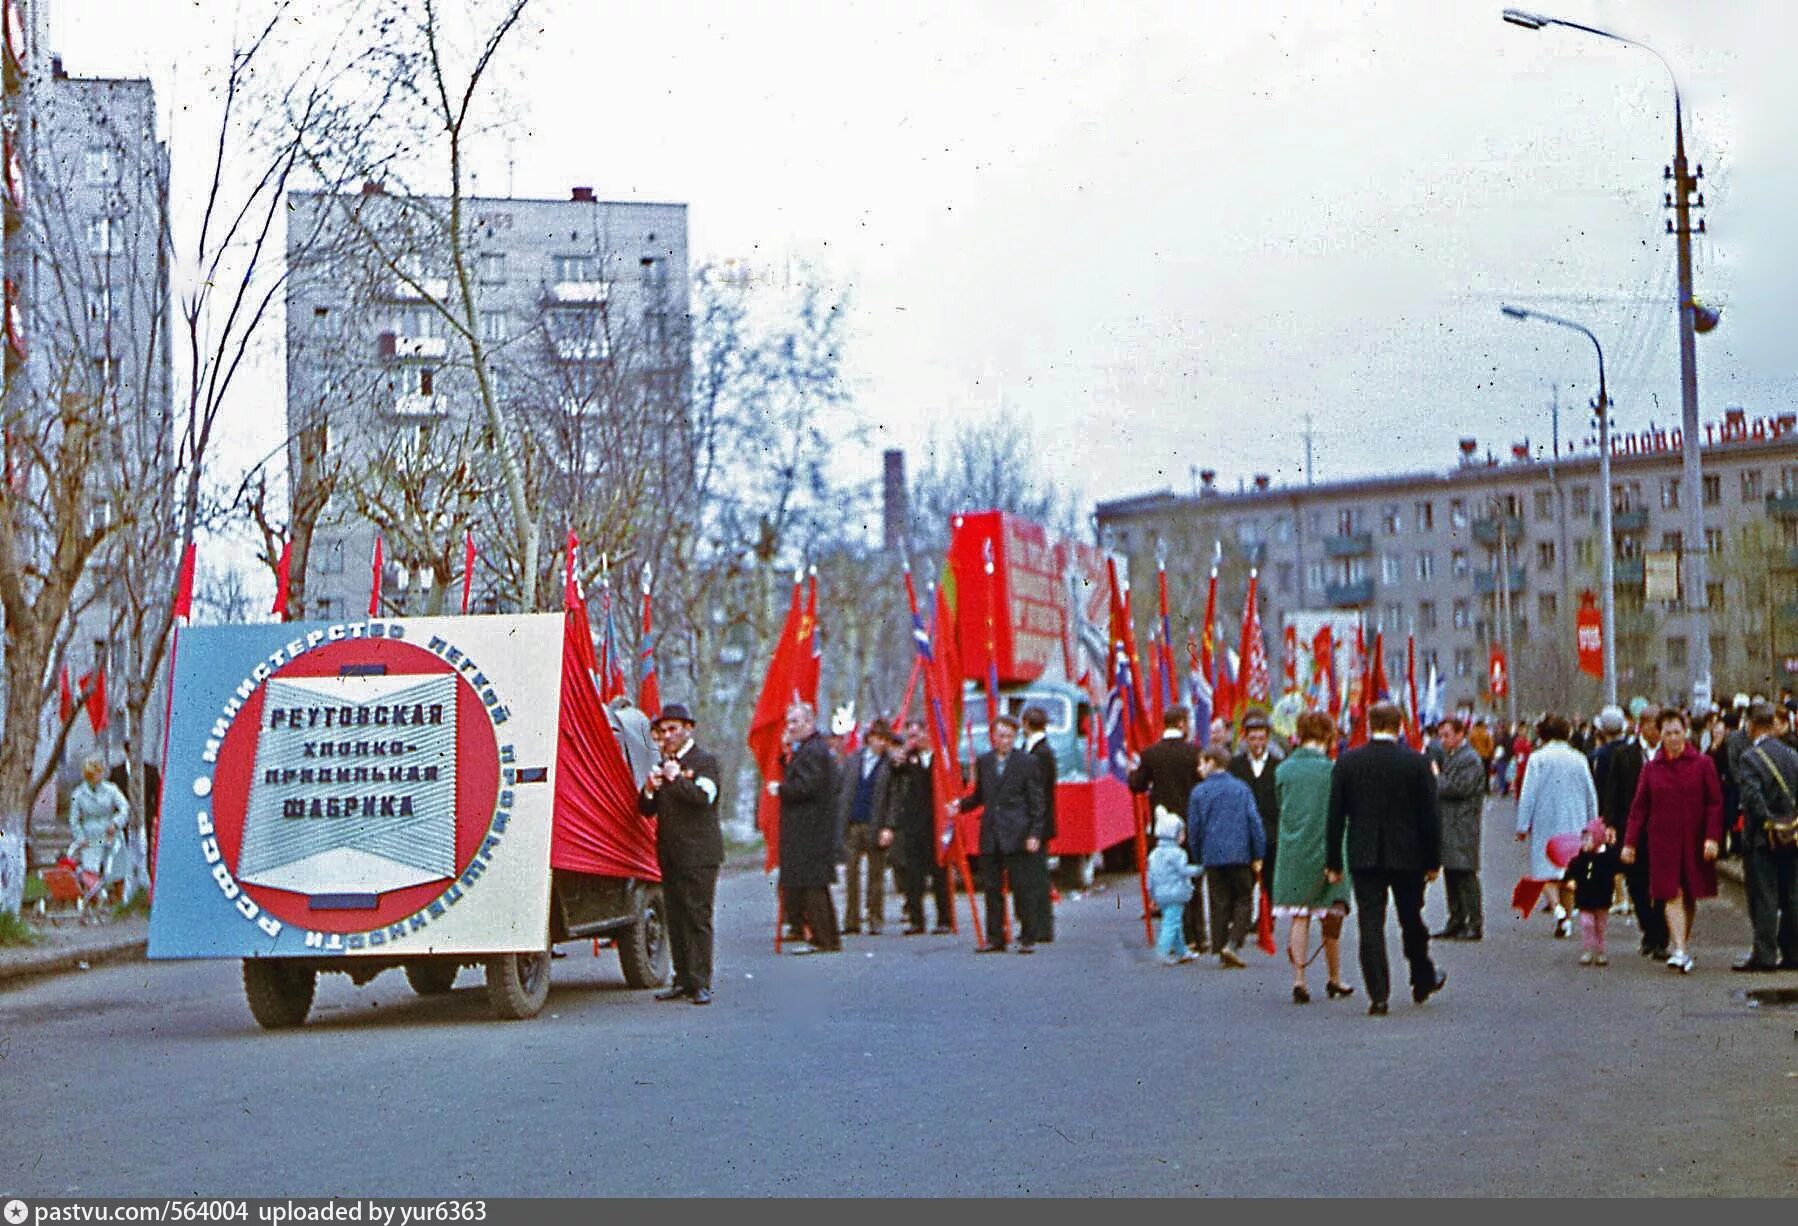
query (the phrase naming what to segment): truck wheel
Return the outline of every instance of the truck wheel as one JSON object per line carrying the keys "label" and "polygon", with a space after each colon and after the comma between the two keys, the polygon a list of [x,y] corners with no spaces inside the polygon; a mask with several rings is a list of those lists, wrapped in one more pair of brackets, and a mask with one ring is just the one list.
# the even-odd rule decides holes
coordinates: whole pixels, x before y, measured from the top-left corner
{"label": "truck wheel", "polygon": [[502,954],[487,959],[484,965],[487,992],[496,1015],[503,1020],[521,1020],[533,1017],[543,1008],[549,992],[550,970],[550,955],[547,949],[542,951]]}
{"label": "truck wheel", "polygon": [[432,958],[406,962],[403,967],[407,981],[415,993],[421,996],[445,995],[451,991],[460,969],[460,963],[452,959]]}
{"label": "truck wheel", "polygon": [[1094,880],[1094,863],[1092,855],[1064,855],[1059,858],[1057,870],[1057,883],[1060,889],[1067,891],[1083,891],[1091,888]]}
{"label": "truck wheel", "polygon": [[317,972],[313,968],[293,965],[282,959],[244,959],[242,975],[246,999],[253,1016],[261,1027],[272,1030],[298,1027],[305,1021],[314,999]]}
{"label": "truck wheel", "polygon": [[667,940],[662,891],[658,886],[644,889],[642,912],[632,926],[618,933],[616,941],[621,969],[628,986],[635,990],[662,986],[668,983],[671,973],[671,955]]}

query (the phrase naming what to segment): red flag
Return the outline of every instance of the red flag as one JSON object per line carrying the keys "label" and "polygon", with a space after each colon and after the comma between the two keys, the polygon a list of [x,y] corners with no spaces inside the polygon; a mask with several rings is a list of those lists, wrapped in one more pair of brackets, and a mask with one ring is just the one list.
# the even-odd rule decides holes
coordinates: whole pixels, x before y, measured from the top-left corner
{"label": "red flag", "polygon": [[368,613],[371,618],[380,616],[383,563],[383,546],[381,534],[377,533],[374,540],[371,564],[371,593],[369,602]]}
{"label": "red flag", "polygon": [[1271,705],[1271,685],[1267,658],[1258,607],[1258,572],[1251,568],[1242,621],[1238,688],[1242,707],[1257,705],[1265,712]]}
{"label": "red flag", "polygon": [[276,567],[276,579],[277,589],[271,612],[278,615],[283,622],[289,620],[290,575],[291,561],[291,541],[284,541]]}
{"label": "red flag", "polygon": [[1389,702],[1391,697],[1385,665],[1383,649],[1383,630],[1377,630],[1375,635],[1373,653],[1367,664],[1367,670],[1363,688],[1366,698],[1365,705],[1369,706],[1379,702]]}
{"label": "red flag", "polygon": [[[1165,565],[1158,561],[1158,574],[1159,652],[1158,659],[1160,682],[1154,690],[1159,707],[1163,708],[1179,701],[1179,686],[1171,637],[1168,591]],[[1157,710],[1155,717],[1159,724],[1161,711]]]}
{"label": "red flag", "polygon": [[92,729],[97,735],[109,725],[108,708],[106,697],[104,668],[101,664],[94,670],[80,677],[78,683],[86,695],[85,706]]}
{"label": "red flag", "polygon": [[1343,717],[1349,721],[1349,742],[1351,749],[1367,742],[1366,710],[1368,705],[1367,686],[1367,654],[1363,625],[1357,622],[1353,658],[1349,663]]}
{"label": "red flag", "polygon": [[1128,666],[1130,683],[1125,694],[1124,729],[1126,749],[1134,755],[1154,742],[1155,738],[1144,702],[1143,681],[1144,676],[1136,646],[1128,595],[1120,583],[1114,561],[1107,558],[1107,571],[1110,593],[1110,638],[1114,652],[1121,648]]}
{"label": "red flag", "polygon": [[1297,646],[1296,627],[1289,624],[1283,630],[1283,669],[1282,694],[1296,693],[1299,688],[1297,673]]}
{"label": "red flag", "polygon": [[1335,677],[1333,629],[1326,623],[1319,629],[1311,644],[1312,666],[1311,697],[1316,709],[1327,712],[1335,722],[1340,716],[1340,697]]}
{"label": "red flag", "polygon": [[67,666],[65,662],[60,671],[59,678],[59,712],[61,720],[65,724],[69,722],[74,710],[74,700]]}
{"label": "red flag", "polygon": [[651,596],[652,574],[651,567],[646,563],[642,571],[641,588],[641,626],[639,648],[639,680],[638,707],[652,717],[662,709],[653,643],[652,610]]}
{"label": "red flag", "polygon": [[184,623],[191,619],[197,550],[196,544],[191,541],[184,547],[181,564],[178,571],[176,587],[173,603],[173,617]]}
{"label": "red flag", "polygon": [[1215,656],[1215,629],[1217,590],[1217,566],[1212,566],[1208,584],[1206,605],[1201,631],[1199,668],[1207,683],[1213,686],[1215,692],[1216,675]]}
{"label": "red flag", "polygon": [[818,640],[817,623],[818,584],[815,566],[808,572],[806,605],[802,629],[804,651],[799,659],[798,692],[800,699],[816,708],[821,674],[821,645]]}
{"label": "red flag", "polygon": [[934,616],[931,631],[931,648],[940,678],[938,692],[942,700],[947,726],[947,743],[954,746],[960,740],[963,717],[963,685],[965,678],[959,647],[960,635],[958,620],[958,589],[952,568],[945,564],[942,582],[933,596]]}
{"label": "red flag", "polygon": [[577,580],[578,537],[571,528],[566,538],[565,590],[564,594],[565,608],[571,608],[584,605],[584,599],[581,587]]}
{"label": "red flag", "polygon": [[476,557],[476,549],[471,530],[465,531],[464,570],[460,610],[463,615],[468,614]]}
{"label": "red flag", "polygon": [[1416,677],[1415,642],[1414,634],[1407,633],[1406,667],[1406,684],[1408,696],[1408,722],[1410,733],[1409,740],[1413,749],[1420,751],[1424,748],[1424,733],[1419,713]]}
{"label": "red flag", "polygon": [[[780,780],[786,710],[797,698],[801,653],[808,648],[801,637],[803,627],[802,578],[796,575],[787,616],[774,646],[746,740],[764,783]],[[758,798],[758,824],[766,842],[765,868],[771,872],[778,862],[778,801],[762,788]]]}
{"label": "red flag", "polygon": [[1265,954],[1272,956],[1276,954],[1275,928],[1269,892],[1264,884],[1258,891],[1257,947]]}
{"label": "red flag", "polygon": [[1502,646],[1496,642],[1491,645],[1489,659],[1489,690],[1493,698],[1504,697],[1508,691],[1508,664]]}
{"label": "red flag", "polygon": [[1581,592],[1581,604],[1576,616],[1576,646],[1579,671],[1595,677],[1603,677],[1603,630],[1602,615],[1596,603],[1596,596],[1590,591]]}

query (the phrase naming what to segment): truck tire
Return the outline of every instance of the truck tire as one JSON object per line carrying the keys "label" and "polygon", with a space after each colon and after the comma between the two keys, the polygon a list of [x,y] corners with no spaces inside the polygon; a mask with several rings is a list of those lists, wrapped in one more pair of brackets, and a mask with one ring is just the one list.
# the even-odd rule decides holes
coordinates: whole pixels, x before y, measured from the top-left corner
{"label": "truck tire", "polygon": [[273,1030],[299,1027],[305,1021],[314,999],[317,973],[313,968],[294,965],[282,959],[244,959],[242,974],[245,996],[253,1017],[261,1027]]}
{"label": "truck tire", "polygon": [[442,958],[430,958],[406,962],[403,967],[406,978],[413,991],[420,996],[432,996],[446,994],[451,991],[460,970],[460,963],[452,959]]}
{"label": "truck tire", "polygon": [[549,991],[551,956],[546,950],[504,954],[489,957],[484,965],[487,992],[496,1015],[503,1020],[524,1020],[535,1016],[544,1007]]}
{"label": "truck tire", "polygon": [[662,892],[659,886],[644,888],[642,909],[635,923],[617,934],[616,943],[621,969],[628,986],[634,989],[643,989],[665,986],[671,977],[671,953],[668,945]]}

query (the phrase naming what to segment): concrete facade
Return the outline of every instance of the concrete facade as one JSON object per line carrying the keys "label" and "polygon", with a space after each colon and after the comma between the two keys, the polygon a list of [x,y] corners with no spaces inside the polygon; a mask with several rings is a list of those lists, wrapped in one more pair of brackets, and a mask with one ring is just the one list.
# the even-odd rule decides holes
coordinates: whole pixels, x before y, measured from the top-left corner
{"label": "concrete facade", "polygon": [[[1576,672],[1572,621],[1582,592],[1597,592],[1599,571],[1597,455],[1591,448],[1563,453],[1558,462],[1519,450],[1505,462],[1466,452],[1455,468],[1305,486],[1274,486],[1263,478],[1241,493],[1220,492],[1209,480],[1196,494],[1155,493],[1098,504],[1101,541],[1129,556],[1133,575],[1153,575],[1158,553],[1167,559],[1176,636],[1201,619],[1213,542],[1221,543],[1219,618],[1222,642],[1235,645],[1250,565],[1260,567],[1261,614],[1278,691],[1282,617],[1299,610],[1353,611],[1387,636],[1386,662],[1395,693],[1403,680],[1405,634],[1415,633],[1420,688],[1433,660],[1443,681],[1445,705],[1494,709],[1486,692],[1487,649],[1498,635],[1499,553],[1506,554],[1511,603],[1510,665],[1522,712],[1550,708],[1595,711],[1599,683]],[[1736,411],[1709,427],[1703,449],[1713,665],[1717,693],[1777,689],[1798,682],[1798,518],[1798,436],[1793,417],[1754,421]],[[1647,598],[1647,574],[1684,549],[1678,435],[1664,432],[1614,438],[1613,490],[1619,693],[1665,700],[1689,691],[1687,620],[1678,602]]]}

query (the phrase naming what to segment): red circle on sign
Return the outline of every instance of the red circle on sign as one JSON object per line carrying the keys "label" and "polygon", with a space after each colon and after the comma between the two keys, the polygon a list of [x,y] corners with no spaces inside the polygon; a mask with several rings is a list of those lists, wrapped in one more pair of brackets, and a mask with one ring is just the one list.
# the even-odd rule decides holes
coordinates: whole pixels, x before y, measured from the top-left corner
{"label": "red circle on sign", "polygon": [[[380,666],[388,676],[456,675],[455,871],[458,877],[470,864],[490,829],[499,790],[498,746],[492,725],[477,692],[452,665],[431,652],[394,638],[360,638],[321,645],[277,670],[270,678],[331,677],[357,666]],[[260,683],[236,715],[220,746],[212,786],[212,818],[224,864],[236,878],[267,691],[267,682]],[[239,887],[270,914],[296,927],[339,933],[373,930],[402,920],[433,902],[454,880],[444,878],[379,894],[374,909],[315,909],[308,894],[238,881]]]}

